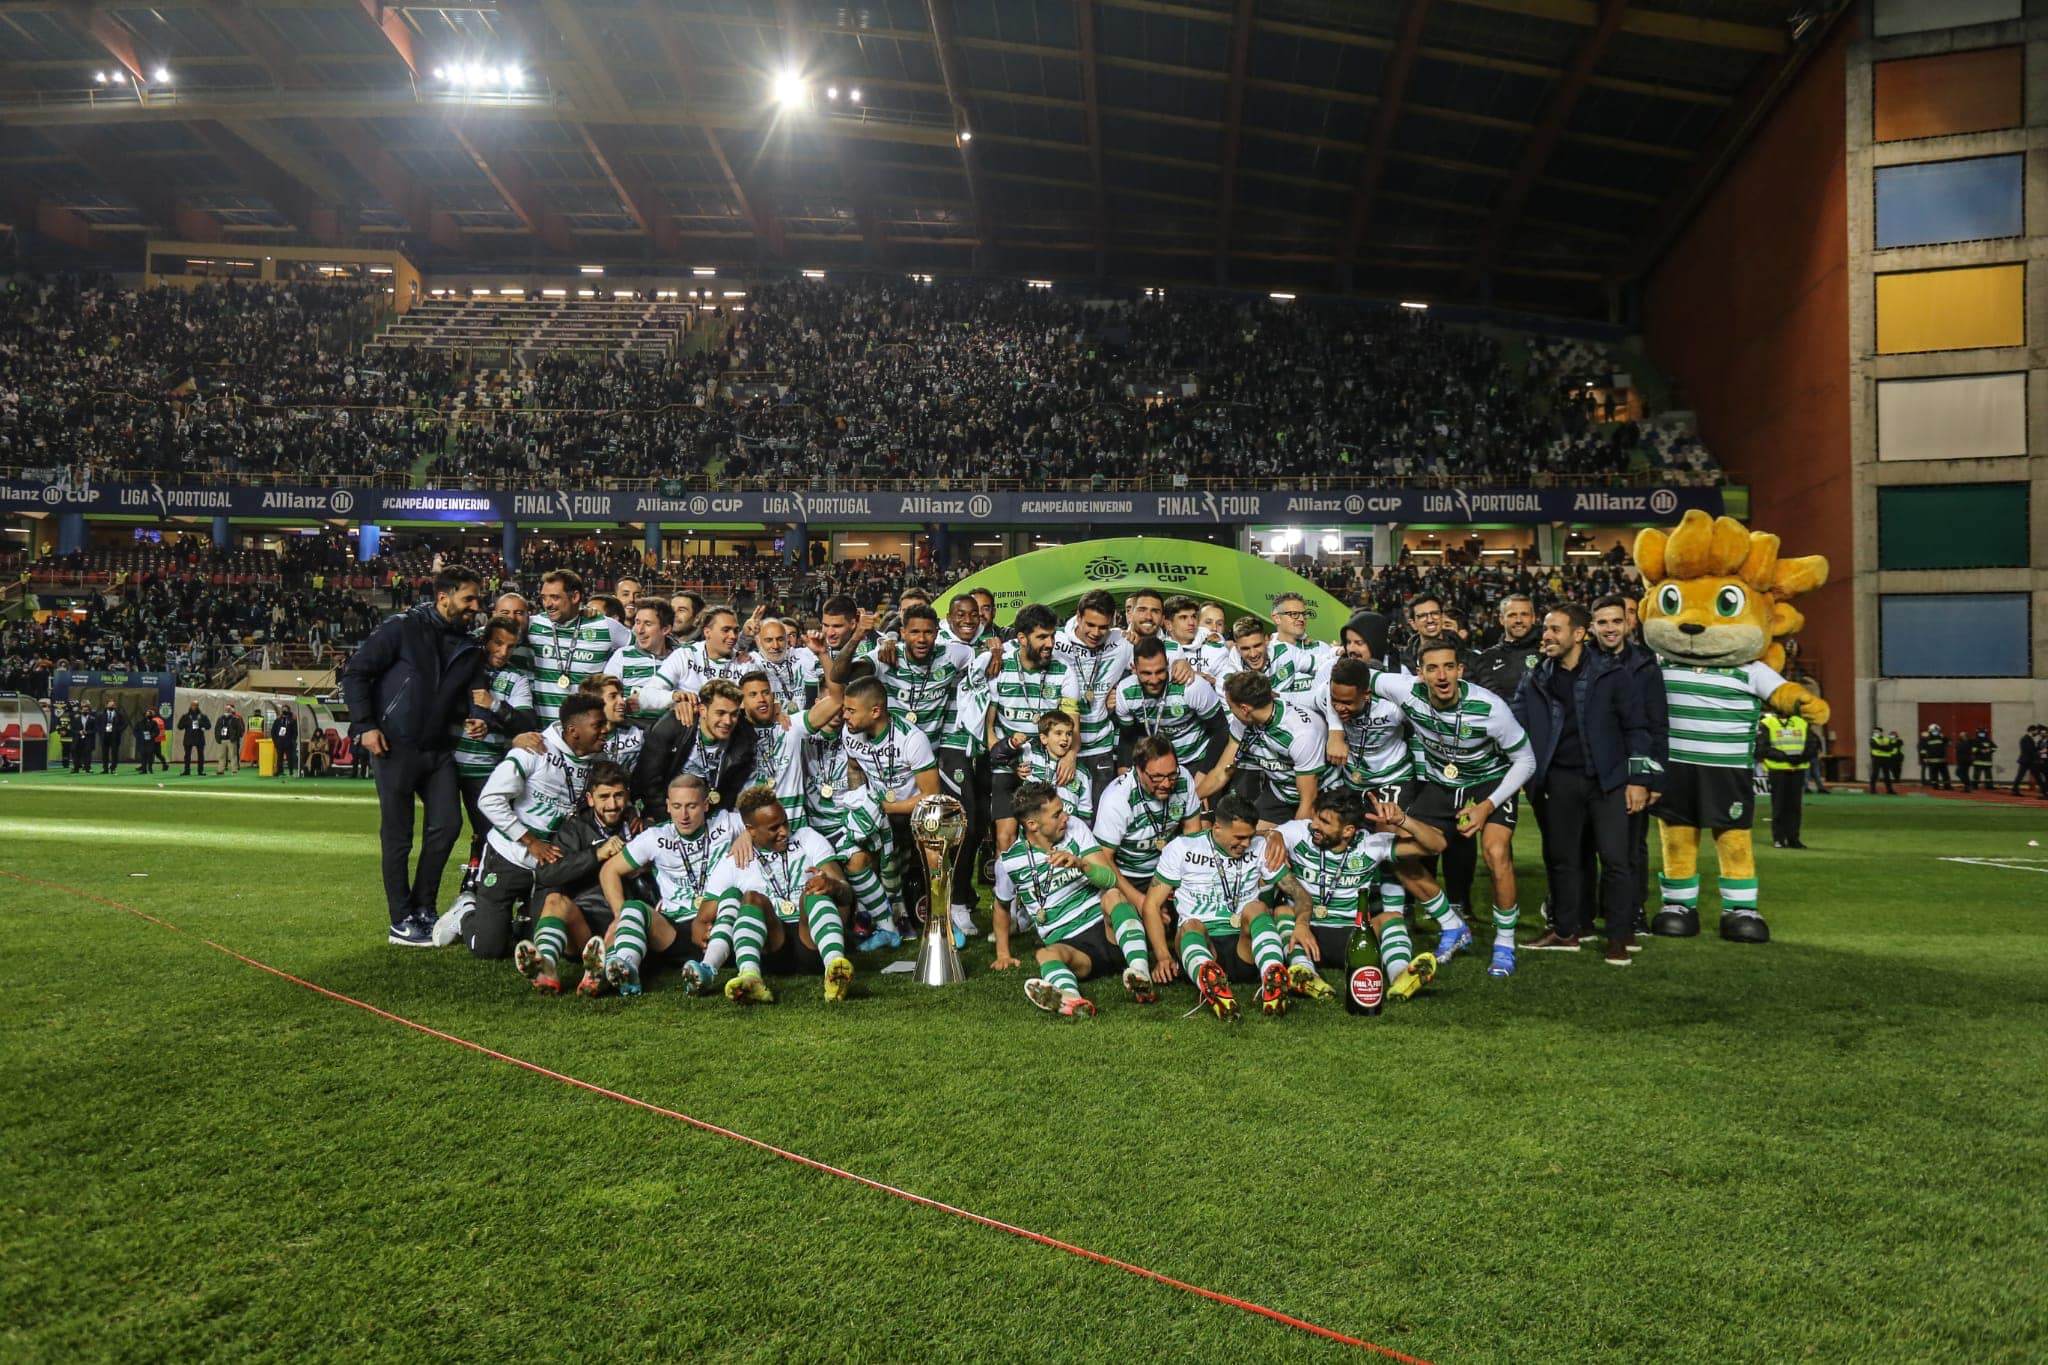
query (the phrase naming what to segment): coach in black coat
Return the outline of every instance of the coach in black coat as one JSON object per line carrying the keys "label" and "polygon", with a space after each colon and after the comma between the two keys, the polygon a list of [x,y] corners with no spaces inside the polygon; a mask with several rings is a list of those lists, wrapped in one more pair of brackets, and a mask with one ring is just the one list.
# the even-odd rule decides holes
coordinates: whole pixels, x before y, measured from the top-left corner
{"label": "coach in black coat", "polygon": [[[434,578],[435,600],[383,621],[348,659],[341,680],[355,746],[372,757],[379,800],[383,879],[391,928],[386,941],[403,946],[430,947],[442,873],[460,828],[462,812],[452,748],[468,719],[488,723],[488,712],[473,705],[472,693],[486,685],[486,655],[470,629],[480,605],[481,581],[473,571],[450,566]],[[416,799],[426,808],[417,871],[409,875]]]}

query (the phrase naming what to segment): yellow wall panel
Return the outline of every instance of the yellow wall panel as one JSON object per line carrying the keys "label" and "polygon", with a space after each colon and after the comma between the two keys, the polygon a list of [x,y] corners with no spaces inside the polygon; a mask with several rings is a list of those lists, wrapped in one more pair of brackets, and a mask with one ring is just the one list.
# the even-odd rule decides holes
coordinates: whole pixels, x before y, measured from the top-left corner
{"label": "yellow wall panel", "polygon": [[1971,268],[1880,274],[1875,280],[1879,353],[1921,352],[2025,345],[2025,265],[2014,264]]}

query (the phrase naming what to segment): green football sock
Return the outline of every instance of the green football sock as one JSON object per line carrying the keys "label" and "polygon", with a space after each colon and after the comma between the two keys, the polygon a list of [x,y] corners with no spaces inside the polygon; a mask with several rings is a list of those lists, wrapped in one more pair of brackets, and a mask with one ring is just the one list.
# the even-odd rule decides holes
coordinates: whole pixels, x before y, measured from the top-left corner
{"label": "green football sock", "polygon": [[1514,948],[1516,932],[1519,916],[1518,906],[1502,907],[1494,904],[1491,908],[1491,914],[1496,933],[1496,947]]}
{"label": "green football sock", "polygon": [[1660,874],[1659,880],[1662,904],[1688,909],[1696,909],[1699,897],[1700,881],[1697,875],[1687,878],[1675,879]]}
{"label": "green football sock", "polygon": [[1391,982],[1409,968],[1413,954],[1409,928],[1405,918],[1396,916],[1387,920],[1377,931],[1381,964],[1386,981]]}
{"label": "green football sock", "polygon": [[1041,964],[1040,974],[1042,979],[1059,990],[1063,996],[1078,996],[1080,992],[1078,979],[1070,967],[1056,959]]}
{"label": "green football sock", "polygon": [[702,957],[703,966],[715,975],[732,958],[738,897],[729,893],[718,900],[714,921]]}
{"label": "green football sock", "polygon": [[1732,878],[1722,877],[1717,880],[1723,910],[1755,912],[1757,908],[1758,892],[1758,880],[1754,878]]}
{"label": "green football sock", "polygon": [[740,975],[759,975],[761,957],[764,950],[767,931],[763,911],[744,899],[736,906],[732,933],[735,968]]}
{"label": "green football sock", "polygon": [[[1380,897],[1383,910],[1389,914],[1405,915],[1408,897],[1405,887],[1394,873],[1388,872],[1383,874],[1380,883]],[[1361,892],[1361,903],[1365,893]]]}
{"label": "green football sock", "polygon": [[1438,922],[1442,929],[1453,930],[1465,927],[1465,923],[1461,916],[1452,908],[1447,896],[1440,891],[1424,902],[1421,908],[1421,914]]}
{"label": "green football sock", "polygon": [[829,895],[815,895],[804,899],[803,908],[817,951],[827,964],[846,956],[842,923],[836,903]]}
{"label": "green football sock", "polygon": [[1216,961],[1211,944],[1206,935],[1197,933],[1183,936],[1180,945],[1181,962],[1191,982],[1198,977],[1198,968],[1205,963],[1212,964]]}
{"label": "green football sock", "polygon": [[642,901],[628,901],[624,905],[617,919],[607,960],[617,960],[633,971],[638,971],[647,947],[649,907]]}
{"label": "green football sock", "polygon": [[1119,906],[1109,915],[1111,930],[1117,944],[1128,965],[1142,969],[1149,975],[1151,970],[1151,960],[1146,936],[1140,915],[1127,906]]}
{"label": "green football sock", "polygon": [[538,920],[533,941],[543,961],[551,972],[557,968],[561,958],[566,955],[568,943],[568,931],[566,921],[558,917],[546,916]]}
{"label": "green football sock", "polygon": [[1280,965],[1285,961],[1282,942],[1274,917],[1269,913],[1261,913],[1251,917],[1245,928],[1250,937],[1253,959],[1262,974],[1270,967]]}

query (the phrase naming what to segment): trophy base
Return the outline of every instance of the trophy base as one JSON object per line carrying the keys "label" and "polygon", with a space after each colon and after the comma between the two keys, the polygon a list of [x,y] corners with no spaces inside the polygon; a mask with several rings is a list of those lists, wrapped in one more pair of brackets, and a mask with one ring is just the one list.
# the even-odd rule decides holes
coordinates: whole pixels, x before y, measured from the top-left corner
{"label": "trophy base", "polygon": [[942,920],[935,924],[928,924],[921,938],[913,975],[919,983],[929,986],[944,986],[964,981],[965,975],[958,953],[951,940],[950,927]]}

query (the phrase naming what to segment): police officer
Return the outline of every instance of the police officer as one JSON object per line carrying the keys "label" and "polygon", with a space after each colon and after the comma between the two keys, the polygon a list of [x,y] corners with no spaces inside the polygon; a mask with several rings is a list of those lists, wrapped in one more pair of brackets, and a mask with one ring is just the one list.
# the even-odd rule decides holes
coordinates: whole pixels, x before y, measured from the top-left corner
{"label": "police officer", "polygon": [[1806,849],[1799,837],[1802,817],[1803,790],[1806,773],[1819,751],[1819,734],[1802,716],[1782,717],[1767,711],[1762,718],[1756,754],[1766,767],[1772,801],[1772,840],[1775,848]]}
{"label": "police officer", "polygon": [[1948,741],[1938,724],[1931,724],[1918,740],[1918,757],[1922,773],[1923,789],[1951,790],[1952,786],[1948,757]]}
{"label": "police officer", "polygon": [[1893,746],[1899,742],[1881,727],[1873,727],[1868,739],[1870,771],[1869,784],[1869,794],[1876,794],[1879,781],[1883,782],[1888,794],[1897,794],[1894,784],[1895,774],[1894,764],[1898,756],[1893,753]]}

